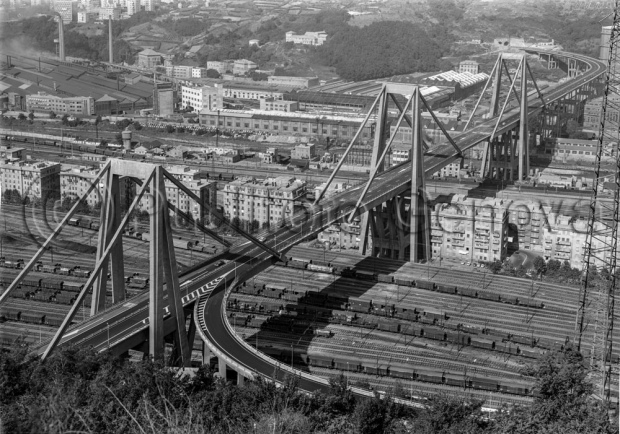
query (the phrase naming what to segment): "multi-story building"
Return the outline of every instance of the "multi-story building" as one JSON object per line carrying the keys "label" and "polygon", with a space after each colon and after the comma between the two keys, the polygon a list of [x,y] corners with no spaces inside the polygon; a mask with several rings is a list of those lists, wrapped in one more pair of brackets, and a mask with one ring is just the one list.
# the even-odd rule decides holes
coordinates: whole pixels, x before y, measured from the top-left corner
{"label": "multi-story building", "polygon": [[172,83],[155,83],[153,91],[153,114],[160,116],[168,116],[174,113],[174,91]]}
{"label": "multi-story building", "polygon": [[[584,105],[583,129],[586,130],[598,133],[601,121],[603,97],[599,97],[586,101]],[[620,105],[620,97],[616,95],[610,94],[608,98],[609,103],[606,110],[606,121],[611,122],[615,125],[620,124],[620,111],[618,108]]]}
{"label": "multi-story building", "polygon": [[165,67],[166,75],[172,78],[183,80],[192,78],[193,71],[193,67],[184,65],[171,65]]}
{"label": "multi-story building", "polygon": [[[66,171],[60,172],[60,200],[68,199],[75,200],[82,197],[92,185],[99,172],[99,169],[81,166],[82,167],[74,167]],[[119,181],[120,201],[121,206],[126,207],[135,195],[135,184],[129,181],[128,178],[121,177]],[[100,180],[96,188],[86,197],[85,201],[90,207],[94,208],[103,200],[106,187],[105,182]]]}
{"label": "multi-story building", "polygon": [[300,144],[294,147],[294,148],[291,152],[291,159],[313,159],[316,155],[316,146],[311,143],[309,144]]}
{"label": "multi-story building", "polygon": [[146,49],[138,53],[138,60],[137,67],[145,69],[154,69],[156,66],[161,64],[162,60],[162,55],[159,53],[151,49]]}
{"label": "multi-story building", "polygon": [[213,111],[214,110],[223,109],[223,87],[208,86],[194,87],[182,86],[181,90],[182,100],[182,107],[185,108],[192,106],[195,112],[199,112],[205,109]]}
{"label": "multi-story building", "polygon": [[207,76],[206,74],[207,68],[197,67],[193,67],[192,70],[192,78],[206,78]]}
{"label": "multi-story building", "polygon": [[27,111],[44,112],[53,112],[57,114],[66,114],[88,116],[94,114],[94,99],[91,97],[61,97],[47,94],[43,92],[39,92],[36,94],[26,95],[26,107]]}
{"label": "multi-story building", "polygon": [[[598,140],[587,140],[564,138],[552,138],[545,140],[544,149],[545,154],[551,156],[552,160],[565,162],[576,161],[595,161],[598,144]],[[615,157],[615,148],[613,143],[605,143],[606,150],[603,155],[604,160],[613,160]]]}
{"label": "multi-story building", "polygon": [[140,7],[139,0],[127,0],[126,4],[127,10],[127,15],[130,16],[134,15],[136,13],[140,10]]}
{"label": "multi-story building", "polygon": [[[181,182],[193,193],[200,198],[200,204],[191,198],[173,183],[167,179],[164,181],[167,199],[177,208],[182,212],[190,215],[194,220],[200,221],[204,224],[212,220],[212,212],[209,210],[217,208],[217,182],[201,180],[199,176],[199,171],[185,166],[170,166],[165,169],[175,178]],[[139,204],[139,208],[144,211],[148,211],[150,207],[150,198],[146,196],[141,199]]]}
{"label": "multi-story building", "polygon": [[319,232],[317,236],[318,241],[325,243],[329,243],[330,247],[342,249],[358,249],[360,240],[360,229],[359,222],[354,222],[350,224],[346,223],[334,224],[330,226],[323,231]]}
{"label": "multi-story building", "polygon": [[328,35],[325,31],[313,32],[307,32],[302,35],[298,35],[291,31],[285,33],[285,42],[291,42],[295,44],[299,44],[319,46],[323,44],[326,40]]}
{"label": "multi-story building", "polygon": [[233,61],[207,61],[206,68],[208,69],[212,69],[216,71],[221,74],[228,72],[232,72],[233,68]]}
{"label": "multi-story building", "polygon": [[306,88],[319,85],[319,81],[318,77],[305,77],[283,76],[268,76],[268,83],[271,84],[289,86],[293,88]]}
{"label": "multi-story building", "polygon": [[233,62],[233,74],[238,75],[244,75],[253,70],[259,69],[256,63],[246,59],[240,59]]}
{"label": "multi-story building", "polygon": [[154,5],[154,1],[152,0],[140,0],[141,7],[142,6],[143,6],[145,11],[153,11]]}
{"label": "multi-story building", "polygon": [[109,5],[106,7],[102,7],[96,10],[98,13],[98,20],[119,20],[121,15],[121,8],[117,6]]}
{"label": "multi-story building", "polygon": [[18,192],[22,199],[29,198],[30,200],[39,199],[57,198],[60,190],[60,175],[61,165],[58,163],[39,161],[18,161],[14,162],[7,162],[0,164],[0,182],[3,195],[9,190],[13,190]]}
{"label": "multi-story building", "polygon": [[69,0],[53,0],[53,7],[54,11],[59,13],[61,17],[64,24],[72,23],[73,17],[73,1]]}
{"label": "multi-story building", "polygon": [[470,72],[468,73],[474,74],[478,74],[479,72],[479,63],[473,60],[464,60],[459,63],[459,73]]}
{"label": "multi-story building", "polygon": [[298,111],[298,103],[294,101],[275,100],[275,99],[270,98],[268,99],[260,99],[260,110],[269,111],[294,112]]}
{"label": "multi-story building", "polygon": [[295,204],[306,194],[306,183],[289,176],[282,176],[261,180],[248,177],[240,178],[225,185],[223,191],[223,204],[224,216],[232,221],[237,218],[251,229],[255,230],[264,227],[276,227],[289,219],[294,213]]}
{"label": "multi-story building", "polygon": [[452,258],[470,261],[486,261],[501,260],[507,255],[508,231],[508,214],[504,201],[497,199],[487,199],[479,201],[459,195],[455,195],[451,203],[439,203],[434,206],[431,217],[431,248],[433,257]]}
{"label": "multi-story building", "polygon": [[[292,135],[336,139],[334,138],[351,139],[360,127],[365,118],[357,116],[345,116],[325,115],[318,117],[314,114],[299,112],[282,112],[254,110],[250,111],[225,109],[217,111],[201,110],[199,117],[200,124],[206,127],[233,130],[253,130],[258,133]],[[372,129],[370,121],[365,125],[359,139],[364,142],[370,138]]]}
{"label": "multi-story building", "polygon": [[80,23],[88,23],[96,20],[99,16],[99,14],[95,12],[90,11],[86,10],[88,11],[78,11],[77,16],[77,22]]}
{"label": "multi-story building", "polygon": [[227,98],[240,99],[255,100],[268,99],[281,100],[283,99],[284,91],[279,87],[273,85],[268,86],[252,83],[224,83],[224,97]]}

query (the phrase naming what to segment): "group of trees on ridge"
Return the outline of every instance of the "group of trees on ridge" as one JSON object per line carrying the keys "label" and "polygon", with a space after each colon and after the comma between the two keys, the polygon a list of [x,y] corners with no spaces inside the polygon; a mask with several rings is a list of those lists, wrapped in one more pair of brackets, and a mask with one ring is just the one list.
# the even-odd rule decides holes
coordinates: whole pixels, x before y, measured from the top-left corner
{"label": "group of trees on ridge", "polygon": [[[531,367],[527,373],[535,377],[538,396],[530,406],[504,408],[491,416],[482,411],[483,401],[458,399],[448,395],[439,395],[429,399],[426,408],[412,408],[398,404],[391,398],[358,399],[349,391],[344,375],[332,380],[329,393],[302,394],[298,390],[295,377],[289,377],[281,389],[264,380],[248,381],[242,388],[215,378],[209,367],[203,366],[193,378],[181,377],[167,367],[149,362],[132,362],[88,349],[59,348],[45,363],[27,353],[27,349],[0,352],[0,431],[21,433],[92,432],[155,433],[172,432],[247,433],[354,433],[483,434],[509,433],[516,434],[561,433],[601,434],[617,432],[617,427],[610,422],[605,406],[591,398],[592,390],[582,356],[571,349],[547,354],[537,367]],[[391,396],[403,395],[402,387],[396,386]]]}

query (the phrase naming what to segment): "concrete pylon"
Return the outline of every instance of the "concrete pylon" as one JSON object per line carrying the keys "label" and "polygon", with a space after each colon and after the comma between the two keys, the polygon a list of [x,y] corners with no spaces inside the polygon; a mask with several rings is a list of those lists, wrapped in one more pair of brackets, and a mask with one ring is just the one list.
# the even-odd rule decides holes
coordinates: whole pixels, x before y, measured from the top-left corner
{"label": "concrete pylon", "polygon": [[113,45],[112,26],[112,20],[113,19],[109,18],[109,30],[108,28],[109,34],[109,40],[108,44],[109,46],[109,63],[111,63],[112,64],[114,60],[113,55]]}

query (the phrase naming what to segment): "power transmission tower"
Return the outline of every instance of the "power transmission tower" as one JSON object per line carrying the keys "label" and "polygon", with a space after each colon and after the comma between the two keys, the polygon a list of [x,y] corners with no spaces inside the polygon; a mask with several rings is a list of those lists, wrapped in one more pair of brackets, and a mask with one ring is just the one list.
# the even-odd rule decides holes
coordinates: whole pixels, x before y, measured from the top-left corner
{"label": "power transmission tower", "polygon": [[[579,306],[576,318],[575,330],[577,349],[586,355],[586,341],[590,346],[590,366],[594,379],[600,381],[600,393],[602,398],[609,403],[611,396],[612,376],[617,374],[612,361],[615,293],[618,276],[617,263],[617,242],[620,201],[620,120],[618,116],[620,112],[620,19],[618,7],[620,0],[616,0],[608,45],[608,65],[606,74],[596,158],[587,226],[586,240],[583,253],[583,271],[579,297]],[[612,197],[600,195],[606,182],[606,187],[613,190]],[[613,162],[613,169],[604,171],[602,167]],[[605,268],[609,273],[598,273]],[[585,337],[591,337],[589,343]]]}

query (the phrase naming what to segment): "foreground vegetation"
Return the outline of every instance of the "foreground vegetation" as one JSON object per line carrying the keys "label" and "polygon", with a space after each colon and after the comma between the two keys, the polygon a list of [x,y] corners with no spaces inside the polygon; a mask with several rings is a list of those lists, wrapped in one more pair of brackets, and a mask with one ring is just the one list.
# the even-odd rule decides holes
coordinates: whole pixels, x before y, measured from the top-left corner
{"label": "foreground vegetation", "polygon": [[[617,427],[611,425],[603,406],[591,398],[592,388],[587,381],[580,354],[570,350],[547,355],[531,372],[537,379],[538,398],[528,407],[501,410],[490,418],[482,410],[482,402],[457,400],[449,396],[438,396],[428,401],[428,409],[413,409],[398,404],[391,398],[358,399],[347,390],[345,377],[332,381],[329,394],[314,393],[311,397],[298,392],[295,378],[289,378],[282,389],[262,380],[248,382],[242,387],[221,381],[206,367],[201,368],[194,378],[181,378],[165,367],[148,362],[136,363],[83,349],[70,348],[60,350],[45,363],[28,356],[25,350],[0,353],[0,432],[21,433],[95,432],[152,433],[176,432],[181,433],[207,432],[212,433],[405,433],[533,433],[617,433]],[[392,393],[398,396],[403,390],[398,386]]]}

